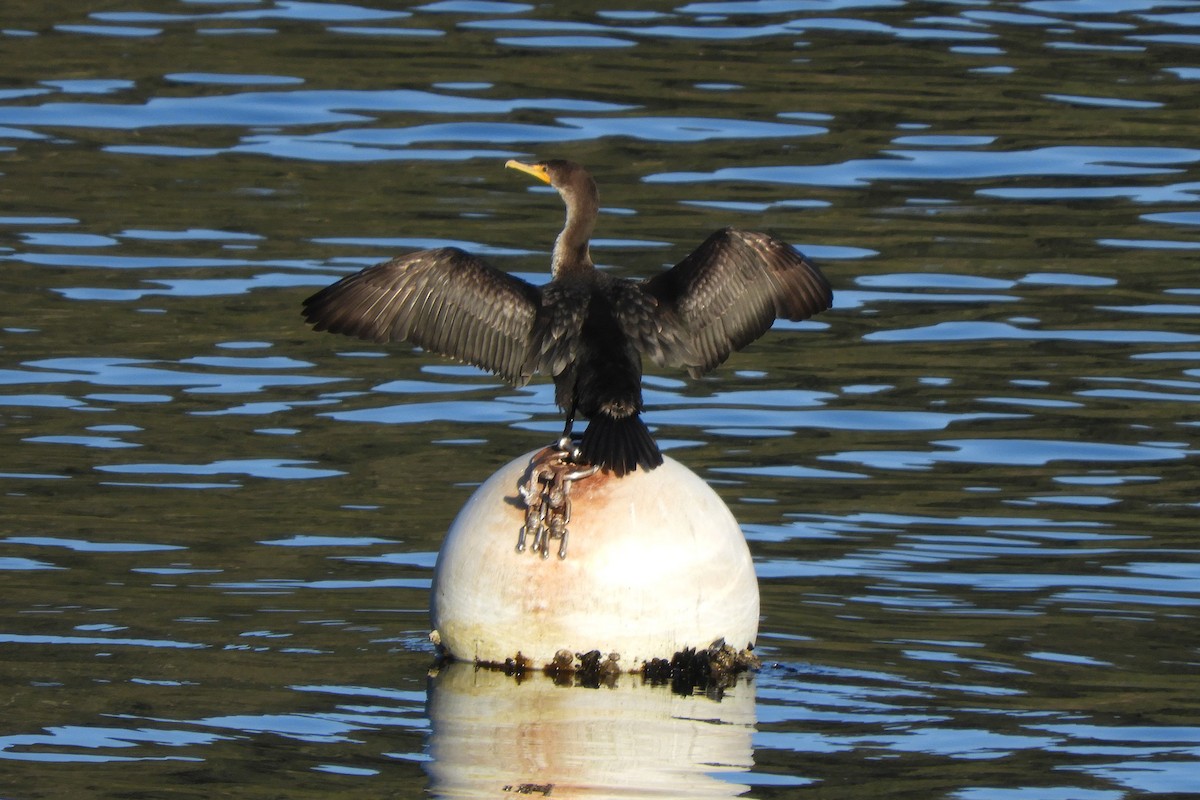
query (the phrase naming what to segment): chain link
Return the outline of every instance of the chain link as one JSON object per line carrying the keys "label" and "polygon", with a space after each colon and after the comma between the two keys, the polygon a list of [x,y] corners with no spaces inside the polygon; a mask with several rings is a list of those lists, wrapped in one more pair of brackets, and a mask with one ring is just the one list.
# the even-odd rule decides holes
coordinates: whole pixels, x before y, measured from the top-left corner
{"label": "chain link", "polygon": [[558,558],[566,559],[571,511],[570,493],[573,482],[593,475],[599,468],[577,462],[578,451],[569,439],[564,438],[556,444],[545,448],[534,455],[518,489],[525,506],[525,523],[521,529],[516,547],[517,552],[525,552],[528,537],[532,537],[531,551],[547,559],[551,540],[559,540]]}

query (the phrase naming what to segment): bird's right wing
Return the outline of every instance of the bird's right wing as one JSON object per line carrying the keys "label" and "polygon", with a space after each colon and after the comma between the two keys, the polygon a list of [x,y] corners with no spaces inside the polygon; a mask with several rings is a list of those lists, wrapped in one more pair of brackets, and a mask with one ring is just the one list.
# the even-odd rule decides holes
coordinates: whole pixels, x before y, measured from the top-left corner
{"label": "bird's right wing", "polygon": [[644,282],[646,292],[658,300],[665,312],[673,313],[682,327],[689,351],[685,364],[695,378],[723,363],[733,351],[739,350],[766,332],[777,318],[802,320],[827,309],[832,305],[832,289],[820,270],[788,244],[767,234],[728,228],[713,233],[678,265]]}
{"label": "bird's right wing", "polygon": [[437,248],[401,256],[350,275],[304,300],[304,317],[317,330],[349,335],[376,342],[407,341],[427,350],[493,372],[516,386],[524,385],[530,377],[524,367],[528,357],[532,328],[541,300],[540,289],[457,248]]}

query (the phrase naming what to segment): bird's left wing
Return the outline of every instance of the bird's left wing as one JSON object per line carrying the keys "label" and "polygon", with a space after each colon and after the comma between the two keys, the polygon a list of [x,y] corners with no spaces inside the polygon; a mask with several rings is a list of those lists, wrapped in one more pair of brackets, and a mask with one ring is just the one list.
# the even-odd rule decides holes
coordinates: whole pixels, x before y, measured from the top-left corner
{"label": "bird's left wing", "polygon": [[832,305],[832,288],[818,268],[785,242],[767,234],[728,228],[715,232],[678,265],[644,282],[645,291],[659,301],[663,313],[675,315],[689,351],[684,363],[695,378],[723,363],[731,353],[744,347],[765,333],[777,318],[802,320],[827,309]]}
{"label": "bird's left wing", "polygon": [[315,330],[339,333],[377,342],[406,341],[430,351],[491,371],[514,385],[524,385],[530,377],[525,369],[533,324],[541,301],[540,289],[457,248],[437,248],[401,256],[349,276],[304,300],[302,313]]}

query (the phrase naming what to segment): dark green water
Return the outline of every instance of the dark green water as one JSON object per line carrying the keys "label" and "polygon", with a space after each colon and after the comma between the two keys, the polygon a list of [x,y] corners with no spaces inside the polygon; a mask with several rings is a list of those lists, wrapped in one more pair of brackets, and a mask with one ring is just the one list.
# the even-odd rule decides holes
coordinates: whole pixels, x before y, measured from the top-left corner
{"label": "dark green water", "polygon": [[[1197,432],[1200,427],[1200,150],[1196,146],[1200,2],[751,2],[585,6],[465,3],[124,2],[97,4],[8,2],[0,22],[0,575],[0,797],[494,797],[554,782],[553,797],[704,796],[1089,800],[1186,796],[1200,784],[1200,570]],[[764,669],[718,703],[640,686],[550,693],[567,723],[554,729],[535,684],[523,694],[428,674],[428,587],[441,536],[472,488],[508,459],[551,440],[561,424],[547,384],[514,390],[468,368],[305,330],[298,303],[318,286],[398,252],[455,241],[528,278],[542,274],[562,214],[557,200],[501,166],[508,157],[574,157],[597,175],[605,208],[593,254],[618,274],[645,275],[679,260],[711,230],[726,225],[773,230],[819,261],[837,291],[836,308],[808,324],[782,325],[708,379],[648,375],[646,417],[670,454],[713,483],[744,527],[760,573]]]}

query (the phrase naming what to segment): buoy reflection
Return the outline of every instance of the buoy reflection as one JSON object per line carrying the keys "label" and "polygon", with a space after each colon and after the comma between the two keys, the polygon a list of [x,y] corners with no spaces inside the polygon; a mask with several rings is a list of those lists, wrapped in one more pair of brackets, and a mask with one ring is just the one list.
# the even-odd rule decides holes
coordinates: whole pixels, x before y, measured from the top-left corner
{"label": "buoy reflection", "polygon": [[480,669],[461,661],[444,664],[429,682],[429,715],[432,731],[428,769],[435,798],[494,798],[506,796],[661,798],[735,797],[749,790],[736,776],[753,766],[751,739],[755,723],[755,688],[753,675],[747,673],[720,694],[679,695],[666,686],[651,686],[637,675],[621,674],[612,686],[564,686],[540,673],[530,673],[519,681],[500,672]]}

